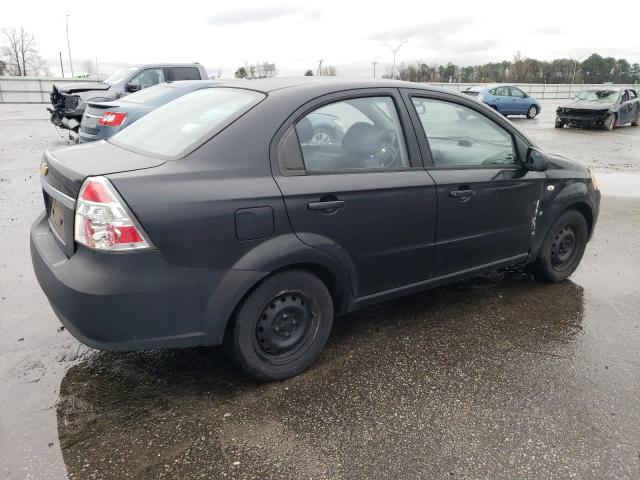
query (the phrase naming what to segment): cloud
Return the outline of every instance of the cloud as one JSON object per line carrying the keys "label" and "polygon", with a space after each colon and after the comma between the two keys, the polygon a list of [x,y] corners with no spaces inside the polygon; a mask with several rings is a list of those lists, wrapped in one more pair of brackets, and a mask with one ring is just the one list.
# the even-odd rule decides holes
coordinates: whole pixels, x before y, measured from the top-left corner
{"label": "cloud", "polygon": [[459,33],[471,24],[475,19],[471,17],[458,17],[456,18],[410,26],[405,26],[369,35],[366,39],[378,41],[392,41],[405,40],[411,38],[418,38],[422,43],[433,42],[441,43],[446,35]]}
{"label": "cloud", "polygon": [[208,18],[206,24],[213,26],[229,26],[252,22],[261,22],[278,19],[285,17],[294,17],[303,21],[317,19],[322,17],[324,13],[314,8],[305,7],[297,4],[278,4],[261,7],[254,7],[242,9],[237,9],[219,13]]}

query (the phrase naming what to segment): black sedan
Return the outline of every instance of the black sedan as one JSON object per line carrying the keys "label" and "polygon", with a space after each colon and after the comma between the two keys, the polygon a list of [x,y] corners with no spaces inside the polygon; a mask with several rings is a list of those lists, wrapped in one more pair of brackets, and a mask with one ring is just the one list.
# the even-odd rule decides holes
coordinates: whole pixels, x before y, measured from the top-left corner
{"label": "black sedan", "polygon": [[[31,229],[31,251],[35,273],[57,316],[77,339],[97,349],[132,350],[223,344],[242,369],[262,380],[283,379],[303,371],[317,358],[329,336],[335,315],[514,264],[527,264],[540,279],[555,282],[568,278],[579,264],[598,217],[600,194],[589,170],[573,162],[544,153],[500,114],[467,96],[417,84],[395,81],[352,82],[272,79],[201,89],[162,106],[110,139],[45,153],[41,169],[45,209]],[[317,116],[327,116],[344,129],[343,136],[316,141]]]}
{"label": "black sedan", "polygon": [[561,105],[556,112],[555,128],[562,128],[566,125],[586,128],[599,127],[609,130],[629,123],[633,126],[638,126],[640,119],[640,97],[637,90],[613,87],[599,87],[586,89],[578,93],[570,103]]}

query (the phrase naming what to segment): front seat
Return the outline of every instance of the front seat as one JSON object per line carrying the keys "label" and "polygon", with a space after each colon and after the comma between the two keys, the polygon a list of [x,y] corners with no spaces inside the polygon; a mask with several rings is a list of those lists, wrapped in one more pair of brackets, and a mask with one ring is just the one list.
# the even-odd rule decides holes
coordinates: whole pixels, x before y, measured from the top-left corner
{"label": "front seat", "polygon": [[382,131],[374,125],[363,122],[357,122],[350,127],[346,132],[342,140],[341,147],[344,153],[343,162],[345,168],[364,168],[375,167],[378,162],[372,157],[380,150],[382,143]]}

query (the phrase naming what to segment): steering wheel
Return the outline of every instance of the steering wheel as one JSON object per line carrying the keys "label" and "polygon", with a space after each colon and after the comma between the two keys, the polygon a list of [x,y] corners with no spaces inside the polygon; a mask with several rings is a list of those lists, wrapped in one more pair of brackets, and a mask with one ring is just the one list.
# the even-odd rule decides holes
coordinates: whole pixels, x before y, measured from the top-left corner
{"label": "steering wheel", "polygon": [[377,152],[373,156],[376,160],[377,163],[380,168],[392,168],[399,167],[400,159],[401,158],[397,134],[393,129],[382,130],[380,134],[380,146]]}

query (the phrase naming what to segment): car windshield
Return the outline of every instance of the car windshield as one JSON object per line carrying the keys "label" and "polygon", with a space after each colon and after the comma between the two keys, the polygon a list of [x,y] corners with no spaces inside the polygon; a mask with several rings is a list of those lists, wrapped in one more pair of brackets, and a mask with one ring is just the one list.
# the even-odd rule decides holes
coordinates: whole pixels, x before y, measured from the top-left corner
{"label": "car windshield", "polygon": [[107,78],[104,82],[105,83],[113,84],[122,82],[125,79],[131,74],[139,68],[137,67],[129,67],[123,68],[118,70]]}
{"label": "car windshield", "polygon": [[210,138],[262,100],[266,95],[253,91],[230,88],[205,88],[188,94],[160,107],[120,132],[109,140],[114,144],[131,150],[167,158],[175,158],[185,155]]}
{"label": "car windshield", "polygon": [[618,98],[619,92],[618,90],[584,90],[575,95],[575,100],[580,100],[585,101],[606,103],[614,101]]}
{"label": "car windshield", "polygon": [[156,105],[162,105],[168,101],[173,97],[179,96],[180,90],[172,86],[164,84],[153,86],[131,94],[126,97],[124,101],[127,103],[147,104]]}

